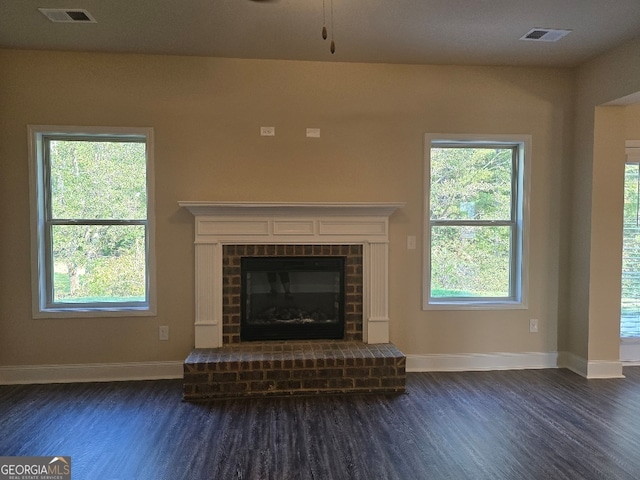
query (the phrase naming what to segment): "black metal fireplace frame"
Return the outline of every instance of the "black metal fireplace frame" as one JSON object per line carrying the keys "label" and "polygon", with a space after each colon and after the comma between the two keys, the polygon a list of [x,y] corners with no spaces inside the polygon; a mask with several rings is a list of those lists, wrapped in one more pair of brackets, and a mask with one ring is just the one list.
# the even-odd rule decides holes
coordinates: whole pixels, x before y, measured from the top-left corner
{"label": "black metal fireplace frame", "polygon": [[[343,339],[345,335],[345,305],[346,301],[345,286],[346,279],[345,274],[346,256],[243,256],[241,260],[241,324],[240,335],[241,341],[272,340],[331,339]],[[340,281],[338,317],[335,323],[275,324],[263,325],[250,322],[247,316],[247,269],[251,267],[251,271],[278,272],[282,271],[291,272],[308,269],[312,265],[316,271],[326,271],[339,272]]]}

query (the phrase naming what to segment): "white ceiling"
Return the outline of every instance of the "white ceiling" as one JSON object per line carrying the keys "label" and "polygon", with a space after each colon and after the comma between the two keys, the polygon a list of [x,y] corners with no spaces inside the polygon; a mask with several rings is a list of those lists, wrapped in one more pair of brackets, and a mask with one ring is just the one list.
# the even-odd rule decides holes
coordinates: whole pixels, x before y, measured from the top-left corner
{"label": "white ceiling", "polygon": [[[0,0],[0,47],[6,48],[117,52],[324,61],[423,64],[567,66],[575,66],[640,34],[640,0],[333,0],[333,29],[336,51],[332,56],[329,50],[330,39],[322,40],[323,0]],[[37,8],[86,9],[98,21],[94,24],[51,23]],[[522,41],[518,39],[533,28],[571,29],[572,33],[555,43]],[[331,38],[331,0],[324,0],[327,27]]]}

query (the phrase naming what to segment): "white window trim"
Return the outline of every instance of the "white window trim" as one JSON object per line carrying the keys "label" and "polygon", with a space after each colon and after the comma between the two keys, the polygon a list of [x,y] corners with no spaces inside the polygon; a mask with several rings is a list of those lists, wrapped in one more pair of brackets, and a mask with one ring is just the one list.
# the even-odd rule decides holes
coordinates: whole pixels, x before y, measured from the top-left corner
{"label": "white window trim", "polygon": [[[31,258],[32,312],[33,318],[111,317],[156,316],[156,310],[155,216],[154,171],[154,144],[153,129],[145,127],[105,127],[28,125],[29,180],[30,189]],[[44,188],[42,148],[43,136],[56,134],[71,135],[93,135],[98,136],[131,135],[146,137],[147,208],[148,234],[148,282],[149,296],[148,305],[144,307],[92,307],[46,308],[45,275],[46,271],[43,236],[44,215],[43,204],[40,194]]]}
{"label": "white window trim", "polygon": [[[531,135],[499,135],[491,134],[487,135],[471,134],[439,134],[427,133],[424,137],[424,150],[423,199],[423,271],[422,310],[495,310],[528,309],[529,245],[529,216],[530,180],[532,141]],[[522,218],[519,224],[522,241],[520,256],[520,273],[519,298],[515,300],[486,300],[478,299],[455,301],[448,299],[444,301],[433,301],[430,297],[430,203],[430,156],[432,145],[439,142],[444,143],[470,143],[479,144],[483,143],[492,144],[500,143],[522,145],[521,153],[524,157],[522,176]]]}

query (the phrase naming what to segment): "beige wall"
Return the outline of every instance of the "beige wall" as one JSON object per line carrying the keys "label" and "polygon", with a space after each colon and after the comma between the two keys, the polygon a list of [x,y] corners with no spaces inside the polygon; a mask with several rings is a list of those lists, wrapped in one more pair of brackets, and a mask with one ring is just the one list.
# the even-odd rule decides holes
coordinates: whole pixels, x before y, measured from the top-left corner
{"label": "beige wall", "polygon": [[592,189],[592,221],[591,248],[593,253],[600,252],[591,257],[590,265],[589,306],[589,360],[618,360],[620,339],[620,307],[621,291],[623,200],[625,149],[625,107],[596,107],[594,127],[594,157]]}
{"label": "beige wall", "polygon": [[[567,69],[380,65],[17,51],[0,50],[0,365],[136,362],[183,359],[193,346],[194,286],[193,216],[177,207],[178,200],[320,201],[405,201],[407,206],[391,218],[390,293],[391,339],[407,354],[556,351],[560,315],[567,310],[562,269],[566,260],[573,103],[574,71]],[[152,126],[155,130],[158,317],[33,320],[30,310],[30,279],[27,124]],[[406,250],[406,235],[422,236],[423,134],[431,133],[531,134],[532,138],[529,308],[525,310],[425,312],[421,310],[421,250]],[[170,342],[157,341],[158,324],[171,326]],[[259,126],[276,126],[275,138],[259,137]],[[533,317],[540,319],[540,334],[529,334],[527,322]],[[305,139],[305,127],[321,128],[321,139]]]}
{"label": "beige wall", "polygon": [[576,92],[576,118],[574,144],[573,184],[570,281],[570,309],[566,324],[560,329],[559,350],[566,351],[590,362],[607,362],[619,360],[619,308],[622,202],[624,147],[627,125],[637,113],[637,109],[603,105],[640,92],[640,37],[579,67],[577,71]]}

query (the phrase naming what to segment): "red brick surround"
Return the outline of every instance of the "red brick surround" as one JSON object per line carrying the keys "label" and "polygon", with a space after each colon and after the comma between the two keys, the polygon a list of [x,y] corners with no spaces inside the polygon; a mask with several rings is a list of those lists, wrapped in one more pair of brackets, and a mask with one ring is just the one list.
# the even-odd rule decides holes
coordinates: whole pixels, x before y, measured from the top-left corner
{"label": "red brick surround", "polygon": [[362,245],[224,245],[223,250],[223,345],[240,343],[241,293],[241,283],[240,258],[247,256],[336,256],[345,257],[345,340],[352,341],[363,341],[363,304]]}

